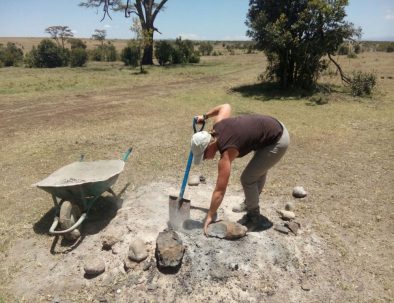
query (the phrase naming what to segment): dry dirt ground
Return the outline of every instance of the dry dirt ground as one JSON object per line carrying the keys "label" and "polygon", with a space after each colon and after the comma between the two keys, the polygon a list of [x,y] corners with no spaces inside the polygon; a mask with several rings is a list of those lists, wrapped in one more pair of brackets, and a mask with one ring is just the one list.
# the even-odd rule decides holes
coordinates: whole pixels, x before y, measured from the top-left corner
{"label": "dry dirt ground", "polygon": [[[2,96],[0,113],[2,185],[1,190],[0,302],[206,302],[392,302],[394,297],[393,198],[393,81],[386,76],[394,73],[391,56],[382,65],[386,79],[381,80],[378,93],[370,100],[354,99],[341,92],[333,92],[327,105],[313,106],[305,99],[279,97],[274,100],[266,100],[259,95],[246,96],[230,89],[253,83],[261,67],[256,66],[256,57],[236,57],[224,62],[220,75],[184,73],[172,78],[162,77],[152,84],[141,82],[134,84],[132,92],[119,88],[103,88],[82,92],[45,92],[38,94],[6,94]],[[178,234],[187,248],[181,268],[175,273],[160,272],[156,267],[154,253],[156,236],[168,225],[168,196],[178,192],[188,152],[187,145],[191,130],[184,117],[203,112],[213,105],[226,101],[232,103],[235,113],[260,112],[278,116],[288,127],[291,138],[291,147],[282,161],[271,172],[262,198],[261,211],[274,223],[282,222],[275,211],[294,201],[297,220],[302,225],[299,235],[283,235],[272,229],[250,233],[239,241],[230,241],[204,237],[201,227],[215,182],[216,167],[212,162],[191,170],[193,174],[204,175],[208,183],[186,189],[186,194],[192,201],[191,228]],[[125,189],[118,200],[106,195],[97,202],[82,229],[82,239],[73,245],[61,239],[57,241],[47,233],[54,215],[49,194],[29,186],[60,167],[78,159],[79,153],[86,153],[87,160],[115,158],[129,142],[135,149],[113,190],[118,193]],[[219,217],[237,221],[241,216],[230,209],[244,198],[238,179],[249,157],[235,162],[231,180]],[[143,239],[149,249],[149,259],[127,273],[122,265],[130,242],[137,237]],[[84,278],[83,262],[92,255],[105,259],[106,272],[92,279]],[[115,231],[120,233],[122,239],[111,251],[101,250],[102,235]],[[302,185],[308,192],[307,198],[295,200],[291,195],[292,187]],[[363,67],[363,58],[356,62]]]}

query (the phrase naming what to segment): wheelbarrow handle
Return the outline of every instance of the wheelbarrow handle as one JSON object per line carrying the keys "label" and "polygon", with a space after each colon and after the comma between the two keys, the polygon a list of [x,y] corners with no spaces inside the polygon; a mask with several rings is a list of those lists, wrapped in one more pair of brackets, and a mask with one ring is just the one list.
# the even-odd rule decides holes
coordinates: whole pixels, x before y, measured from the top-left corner
{"label": "wheelbarrow handle", "polygon": [[193,127],[194,133],[195,133],[199,132],[203,130],[205,126],[205,120],[203,120],[202,125],[200,129],[197,128],[197,125],[198,119],[196,115],[193,119]]}
{"label": "wheelbarrow handle", "polygon": [[132,151],[132,147],[130,147],[125,153],[122,157],[122,160],[125,162],[128,158]]}

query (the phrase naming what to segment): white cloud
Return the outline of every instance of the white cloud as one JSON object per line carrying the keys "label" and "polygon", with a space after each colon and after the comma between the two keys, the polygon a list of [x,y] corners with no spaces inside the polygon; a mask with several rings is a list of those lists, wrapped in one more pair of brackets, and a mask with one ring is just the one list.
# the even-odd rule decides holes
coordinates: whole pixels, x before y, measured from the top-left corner
{"label": "white cloud", "polygon": [[220,40],[229,41],[237,41],[250,40],[250,38],[242,35],[238,35],[240,36],[225,36]]}
{"label": "white cloud", "polygon": [[394,14],[393,13],[389,14],[391,13],[387,14],[386,14],[384,18],[387,20],[394,20]]}
{"label": "white cloud", "polygon": [[111,28],[111,25],[107,24],[106,25],[105,23],[104,28]]}
{"label": "white cloud", "polygon": [[185,40],[185,39],[192,40],[204,40],[196,34],[188,33],[182,33],[178,35],[178,37],[180,36],[181,38]]}

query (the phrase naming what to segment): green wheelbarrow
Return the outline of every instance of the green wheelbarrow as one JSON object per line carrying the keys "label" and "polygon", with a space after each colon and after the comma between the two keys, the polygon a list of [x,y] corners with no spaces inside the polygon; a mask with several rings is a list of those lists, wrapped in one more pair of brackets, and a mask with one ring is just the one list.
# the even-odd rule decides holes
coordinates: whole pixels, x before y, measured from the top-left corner
{"label": "green wheelbarrow", "polygon": [[79,227],[86,218],[91,208],[95,202],[104,192],[108,192],[117,197],[111,188],[116,182],[120,173],[123,171],[125,162],[133,150],[130,147],[120,160],[78,161],[65,166],[59,169],[44,179],[32,185],[41,189],[51,194],[56,210],[55,218],[48,232],[53,235],[61,235],[70,240],[76,240],[80,235]]}

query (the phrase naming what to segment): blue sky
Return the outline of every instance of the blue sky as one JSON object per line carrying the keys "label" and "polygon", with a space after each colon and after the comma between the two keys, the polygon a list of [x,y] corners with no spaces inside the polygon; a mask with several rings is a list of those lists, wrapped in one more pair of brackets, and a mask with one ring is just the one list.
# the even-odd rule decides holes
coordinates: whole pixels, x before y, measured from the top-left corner
{"label": "blue sky", "polygon": [[[95,29],[106,29],[108,38],[127,39],[133,37],[130,30],[131,20],[126,18],[120,13],[111,13],[112,19],[107,18],[101,23],[102,14],[101,10],[83,8],[78,6],[79,0],[21,0],[7,1],[3,0],[0,12],[0,37],[43,37],[48,35],[43,31],[49,26],[58,25],[68,26],[74,31],[75,37],[87,38],[91,36]],[[155,34],[155,39],[173,39],[180,36],[184,38],[200,40],[237,40],[248,39],[245,35],[247,28],[244,23],[248,9],[249,0],[168,0],[165,11],[161,12],[158,16],[155,24],[162,34]],[[347,9],[347,20],[363,28],[363,40],[394,40],[394,0],[350,0],[350,4]]]}

